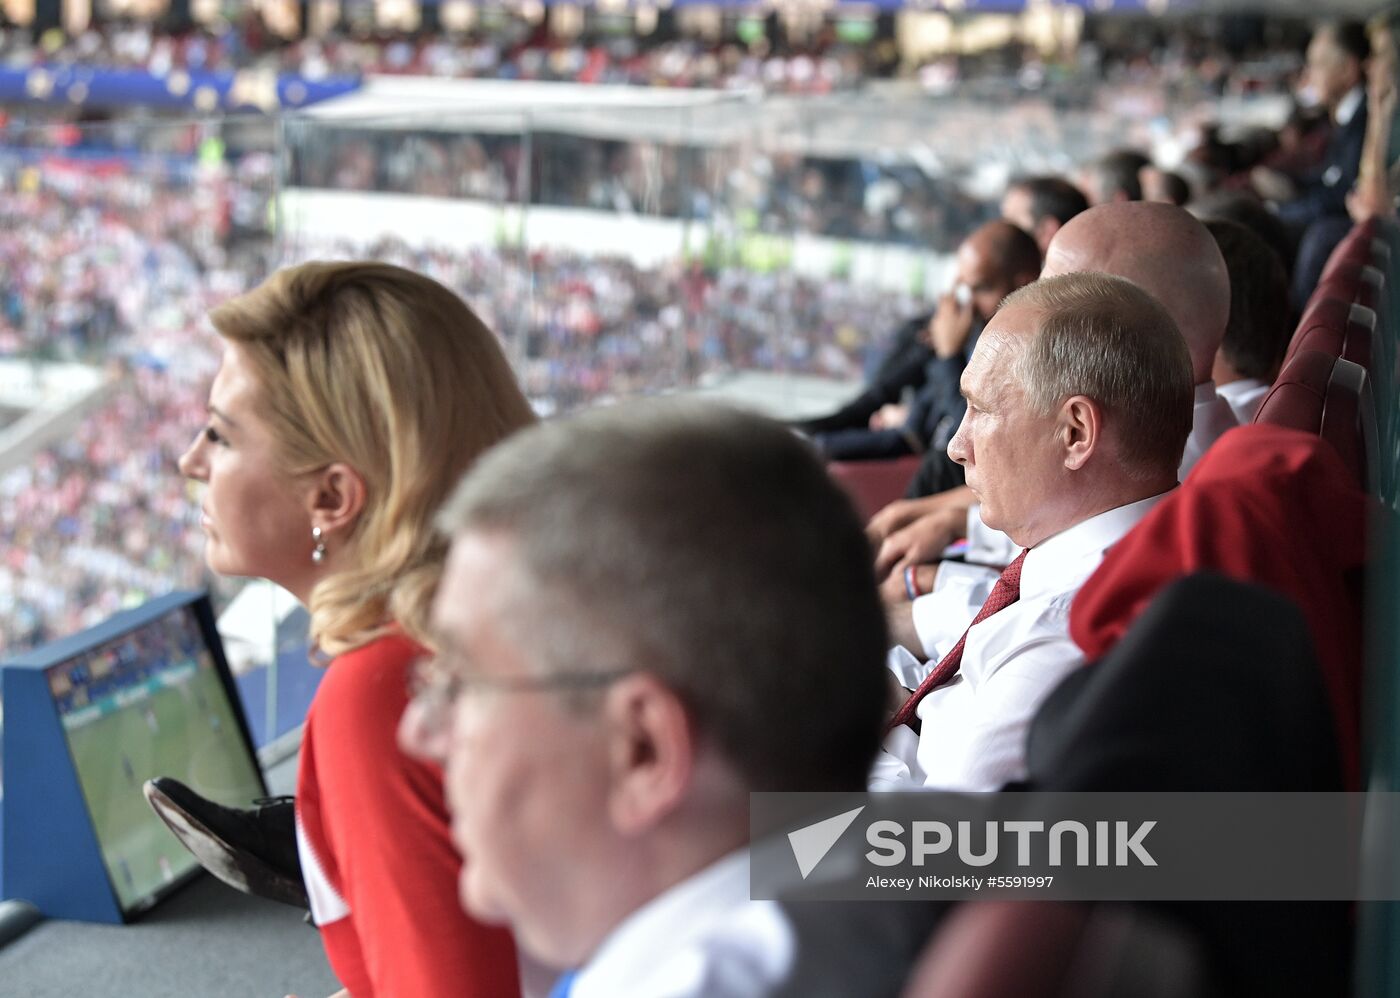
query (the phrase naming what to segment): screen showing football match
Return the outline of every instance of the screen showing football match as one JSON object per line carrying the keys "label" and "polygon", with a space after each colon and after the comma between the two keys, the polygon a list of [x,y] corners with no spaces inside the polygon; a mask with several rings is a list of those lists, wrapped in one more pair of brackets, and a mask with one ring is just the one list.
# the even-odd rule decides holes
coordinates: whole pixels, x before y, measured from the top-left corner
{"label": "screen showing football match", "polygon": [[149,906],[165,888],[184,878],[197,864],[149,808],[142,795],[142,782],[156,776],[173,776],[208,797],[227,804],[245,805],[263,792],[261,780],[192,607],[183,606],[143,626],[48,668],[45,673],[57,708],[113,889],[122,910],[129,913]]}

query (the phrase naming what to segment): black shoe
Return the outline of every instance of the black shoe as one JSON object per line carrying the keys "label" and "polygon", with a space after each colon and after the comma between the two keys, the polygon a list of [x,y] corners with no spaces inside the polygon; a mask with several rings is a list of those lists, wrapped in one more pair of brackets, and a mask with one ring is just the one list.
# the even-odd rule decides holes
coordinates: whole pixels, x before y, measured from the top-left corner
{"label": "black shoe", "polygon": [[145,782],[143,789],[147,801],[185,847],[216,877],[242,892],[303,908],[309,908],[296,843],[293,797],[260,798],[251,809],[230,808],[204,798],[172,778],[160,777]]}

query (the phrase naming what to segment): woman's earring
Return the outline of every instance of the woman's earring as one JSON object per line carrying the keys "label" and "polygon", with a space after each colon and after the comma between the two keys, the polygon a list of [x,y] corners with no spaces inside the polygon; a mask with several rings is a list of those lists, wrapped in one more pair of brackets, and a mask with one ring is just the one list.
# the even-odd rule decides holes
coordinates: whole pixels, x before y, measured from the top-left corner
{"label": "woman's earring", "polygon": [[326,548],[322,536],[322,531],[320,527],[313,527],[312,532],[312,537],[315,543],[311,557],[313,564],[320,565],[324,560],[326,553]]}

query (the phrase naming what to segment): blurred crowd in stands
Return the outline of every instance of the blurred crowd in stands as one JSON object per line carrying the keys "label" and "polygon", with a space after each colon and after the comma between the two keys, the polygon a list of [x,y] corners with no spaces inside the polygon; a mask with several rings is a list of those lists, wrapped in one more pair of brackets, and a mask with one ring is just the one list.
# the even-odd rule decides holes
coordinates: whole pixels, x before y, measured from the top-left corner
{"label": "blurred crowd in stands", "polygon": [[168,471],[203,417],[206,383],[218,362],[215,341],[205,330],[203,314],[217,300],[246,286],[249,275],[215,266],[202,254],[197,200],[186,190],[170,190],[139,178],[71,172],[38,176],[22,171],[5,176],[6,195],[0,202],[4,234],[0,239],[0,350],[4,355],[103,363],[113,383],[110,394],[82,420],[76,433],[50,445],[0,478],[0,539],[7,569],[0,576],[0,650],[12,652],[98,622],[117,610],[176,587],[202,583],[201,536],[185,483]]}
{"label": "blurred crowd in stands", "polygon": [[[23,165],[7,176],[0,210],[0,355],[104,363],[116,383],[112,396],[83,420],[80,431],[0,477],[0,538],[8,571],[0,575],[0,652],[12,652],[99,621],[121,607],[177,586],[205,582],[197,516],[173,464],[202,420],[208,381],[217,365],[218,347],[203,318],[211,305],[256,283],[268,271],[270,246],[229,252],[226,200],[249,194],[224,180],[213,198],[193,187],[169,187],[140,176],[52,164],[43,177]],[[583,258],[568,252],[460,251],[392,242],[299,245],[298,255],[321,258],[368,257],[390,260],[431,274],[467,298],[508,344],[533,403],[543,412],[565,410],[594,400],[662,391],[737,369],[791,371],[849,379],[860,376],[875,349],[871,336],[922,304],[916,299],[838,281],[811,281],[785,271],[760,273],[681,262],[649,269],[619,258]]]}
{"label": "blurred crowd in stands", "polygon": [[722,89],[763,89],[771,93],[823,94],[858,89],[870,80],[907,79],[936,94],[982,80],[1004,94],[1007,87],[1031,90],[1084,81],[1147,85],[1177,97],[1273,90],[1297,71],[1302,26],[1292,25],[1266,38],[1257,28],[1177,21],[1166,28],[1137,19],[1091,18],[1084,42],[1072,51],[1047,55],[1018,40],[948,55],[903,56],[887,24],[880,33],[875,20],[850,22],[860,41],[846,39],[838,17],[801,36],[785,31],[775,17],[748,16],[722,40],[670,29],[643,36],[628,16],[573,37],[557,37],[545,22],[532,22],[500,12],[499,22],[456,31],[428,30],[411,33],[342,26],[313,37],[283,38],[250,9],[238,21],[174,32],[141,22],[102,24],[71,37],[56,27],[36,37],[21,28],[0,33],[0,63],[12,67],[77,64],[146,69],[160,75],[176,70],[229,71],[253,67],[319,80],[334,76],[397,75]]}
{"label": "blurred crowd in stands", "polygon": [[764,273],[678,261],[651,269],[617,257],[583,257],[568,251],[458,250],[386,240],[371,244],[315,241],[298,245],[289,260],[370,258],[395,263],[430,275],[463,295],[505,342],[515,361],[527,395],[539,411],[561,411],[603,398],[618,398],[696,384],[734,371],[755,370],[818,375],[847,380],[860,377],[880,348],[875,336],[924,303],[919,298],[861,287],[842,280],[815,281],[783,270]]}

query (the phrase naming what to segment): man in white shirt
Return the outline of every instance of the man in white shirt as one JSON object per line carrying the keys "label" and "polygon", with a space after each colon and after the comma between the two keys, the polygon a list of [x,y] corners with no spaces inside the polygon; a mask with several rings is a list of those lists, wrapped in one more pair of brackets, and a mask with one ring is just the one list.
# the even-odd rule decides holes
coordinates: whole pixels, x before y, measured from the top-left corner
{"label": "man in white shirt", "polygon": [[[962,381],[968,412],[948,451],[963,466],[988,526],[1008,534],[1026,554],[1012,562],[983,608],[961,639],[928,641],[897,617],[895,636],[913,656],[897,650],[890,665],[913,695],[896,719],[869,781],[877,788],[921,786],[970,791],[993,790],[1024,775],[1024,739],[1029,720],[1045,695],[1084,659],[1068,635],[1069,603],[1108,549],[1175,485],[1184,445],[1192,425],[1192,357],[1166,308],[1130,281],[1101,274],[1072,273],[1038,282],[1010,296],[984,332]],[[942,599],[935,594],[914,601],[914,617]],[[919,668],[911,660],[922,655],[936,668]]]}
{"label": "man in white shirt", "polygon": [[1205,222],[1224,258],[1229,272],[1232,297],[1228,325],[1211,373],[1220,396],[1227,401],[1240,425],[1250,424],[1277,375],[1293,332],[1289,311],[1287,271],[1279,254],[1258,235],[1237,222],[1210,219]]}
{"label": "man in white shirt", "polygon": [[404,718],[400,740],[410,752],[443,760],[454,841],[464,857],[459,888],[465,908],[480,919],[509,924],[523,949],[550,966],[581,968],[564,983],[570,998],[768,995],[800,965],[802,940],[777,903],[749,900],[749,793],[762,790],[859,791],[878,747],[887,704],[886,631],[862,532],[848,501],[805,445],[779,424],[716,406],[672,401],[623,405],[541,425],[516,435],[481,460],[446,507],[440,523],[453,542],[433,610],[439,645],[433,677]]}
{"label": "man in white shirt", "polygon": [[[1230,315],[1231,293],[1227,266],[1207,227],[1181,208],[1161,203],[1131,202],[1100,205],[1073,218],[1053,238],[1042,277],[1056,276],[1079,271],[1105,273],[1130,280],[1158,300],[1170,314],[1189,350],[1195,384],[1191,431],[1177,472],[1182,479],[1214,440],[1238,424],[1228,402],[1218,396],[1211,375]],[[873,518],[866,532],[877,545],[876,577],[891,575],[885,591],[894,613],[907,613],[910,605],[898,601],[899,594],[920,595],[955,587],[944,602],[946,613],[918,616],[919,632],[925,645],[936,645],[959,635],[990,590],[998,571],[1016,555],[1016,547],[1003,531],[988,528],[967,490],[896,503]],[[949,543],[967,536],[966,562],[936,563]],[[909,585],[904,585],[905,569],[912,569]]]}

